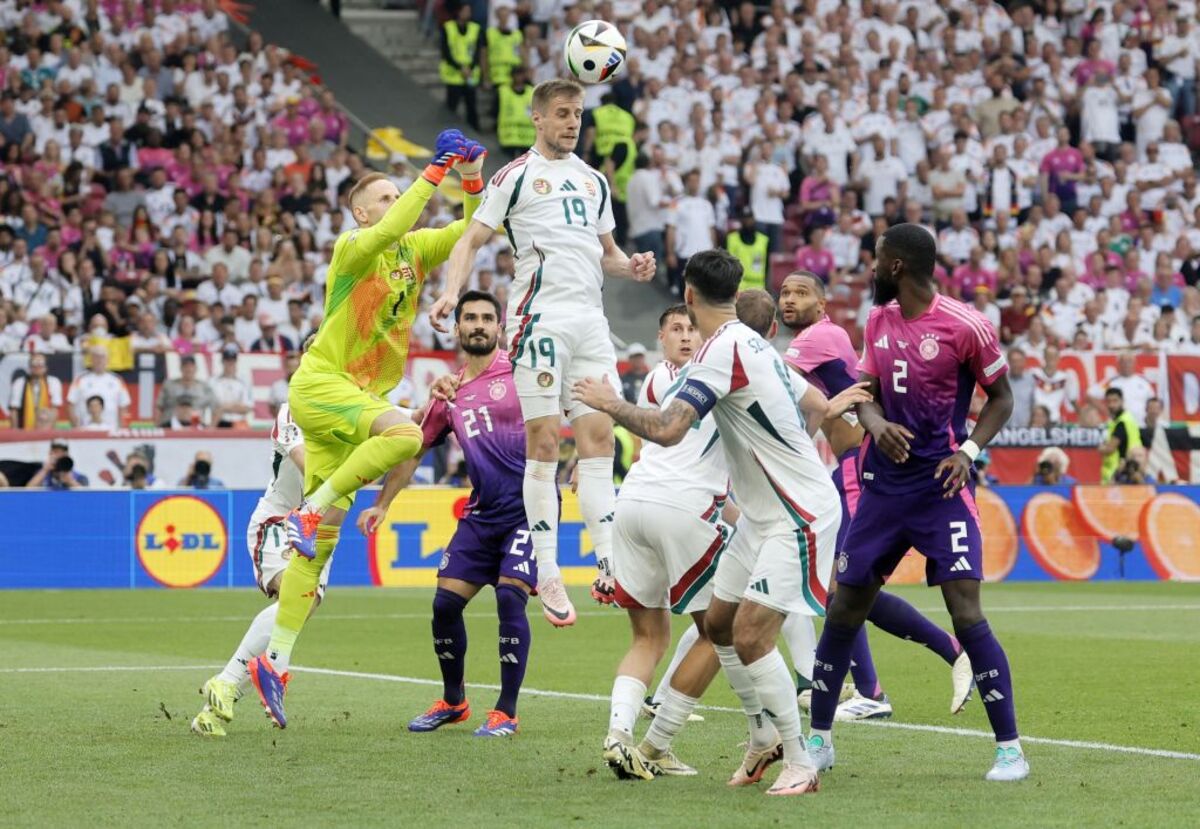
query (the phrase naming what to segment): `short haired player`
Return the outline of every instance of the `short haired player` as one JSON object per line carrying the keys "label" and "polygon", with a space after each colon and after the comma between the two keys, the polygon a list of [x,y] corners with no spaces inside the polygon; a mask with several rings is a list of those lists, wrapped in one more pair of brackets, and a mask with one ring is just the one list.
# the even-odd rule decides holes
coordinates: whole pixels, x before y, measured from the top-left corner
{"label": "short haired player", "polygon": [[478,250],[502,227],[514,250],[517,267],[505,326],[514,376],[525,422],[527,452],[522,493],[539,571],[538,592],[546,619],[555,626],[571,626],[577,616],[563,585],[557,561],[558,525],[557,473],[561,418],[564,411],[572,427],[578,453],[578,495],[581,512],[600,561],[610,556],[615,493],[613,482],[614,439],[611,419],[570,396],[572,383],[587,376],[608,376],[617,383],[616,358],[601,298],[604,276],[648,280],[655,276],[654,254],[636,253],[629,257],[616,245],[610,186],[604,176],[575,155],[583,109],[583,88],[573,80],[552,80],[538,85],[532,97],[532,118],[536,132],[535,146],[494,175],[484,200],[450,258],[445,290],[430,310],[430,321],[440,331],[470,274]]}
{"label": "short haired player", "polygon": [[[467,359],[449,400],[431,400],[421,419],[425,450],[440,444],[453,433],[465,457],[473,490],[456,530],[441,559],[433,603],[432,631],[435,651],[443,679],[443,696],[407,726],[411,732],[426,732],[469,719],[470,713],[464,682],[467,635],[463,614],[467,604],[487,585],[493,586],[497,604],[501,687],[498,700],[474,735],[486,737],[512,736],[518,729],[516,706],[529,655],[530,631],[525,605],[537,578],[536,562],[532,558],[524,509],[521,502],[525,435],[508,356],[498,348],[501,316],[499,303],[491,294],[470,290],[459,299],[455,314],[455,336]],[[373,507],[361,513],[357,524],[364,533],[373,532],[397,493],[408,484],[419,462],[419,456],[399,466],[388,475]]]}
{"label": "short haired player", "polygon": [[[791,272],[780,286],[780,315],[784,324],[796,333],[785,353],[785,362],[830,397],[856,384],[858,357],[844,328],[831,321],[825,312],[825,286],[823,280],[806,270]],[[969,698],[972,686],[970,662],[955,638],[930,621],[904,599],[888,592],[880,592],[867,620],[899,638],[920,643],[944,659],[952,668],[953,691],[950,713],[959,713]],[[850,414],[824,421],[821,427],[837,461],[832,477],[841,497],[842,518],[836,549],[840,550],[861,496],[860,451],[865,433],[856,416]],[[864,626],[855,641],[850,670],[856,688],[854,696],[839,705],[836,720],[884,718],[892,715],[892,706],[877,676]],[[799,677],[802,708],[811,704],[811,674]]]}
{"label": "short haired player", "polygon": [[[1013,401],[995,331],[983,315],[961,302],[937,293],[934,274],[937,247],[931,234],[919,225],[902,223],[886,230],[876,242],[875,305],[867,321],[860,379],[868,383],[874,399],[858,405],[859,420],[868,434],[862,471],[863,492],[837,562],[837,587],[817,649],[809,753],[822,769],[834,766],[831,731],[839,690],[848,669],[854,642],[885,580],[911,546],[926,557],[927,582],[940,588],[957,637],[968,657],[997,742],[994,764],[985,779],[996,781],[1023,780],[1030,772],[1019,743],[1009,663],[981,610],[980,586],[983,573],[982,540],[971,472],[974,459],[1010,417]],[[988,397],[969,436],[966,429],[966,416],[977,383]]]}

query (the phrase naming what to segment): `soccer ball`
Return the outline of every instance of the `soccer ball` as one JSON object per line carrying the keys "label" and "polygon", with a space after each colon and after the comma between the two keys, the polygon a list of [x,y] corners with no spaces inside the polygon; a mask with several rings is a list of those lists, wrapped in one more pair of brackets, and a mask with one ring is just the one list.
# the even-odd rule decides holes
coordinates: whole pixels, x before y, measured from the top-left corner
{"label": "soccer ball", "polygon": [[576,26],[567,37],[564,46],[564,57],[567,68],[576,79],[588,85],[609,82],[623,70],[626,61],[627,43],[616,27],[602,20],[590,20]]}

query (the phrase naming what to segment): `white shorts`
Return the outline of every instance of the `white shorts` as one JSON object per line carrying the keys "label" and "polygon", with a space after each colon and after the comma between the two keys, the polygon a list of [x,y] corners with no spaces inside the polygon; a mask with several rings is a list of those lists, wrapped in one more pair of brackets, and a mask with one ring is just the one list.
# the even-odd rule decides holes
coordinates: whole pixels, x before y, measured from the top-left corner
{"label": "white shorts", "polygon": [[614,389],[621,393],[616,356],[607,321],[600,308],[587,315],[577,315],[567,311],[562,316],[545,319],[540,313],[524,318],[510,315],[506,330],[514,381],[525,421],[548,416],[561,417],[564,413],[570,421],[596,411],[572,399],[573,383],[588,377],[600,378],[607,376]]}
{"label": "white shorts", "polygon": [[712,577],[733,533],[733,528],[721,521],[719,510],[714,510],[710,520],[679,508],[642,501],[618,499],[615,513],[612,560],[616,602],[622,608],[668,608],[676,614],[691,613],[707,609],[712,593]]}
{"label": "white shorts", "polygon": [[733,603],[750,600],[785,614],[824,616],[827,589],[831,578],[840,516],[835,509],[818,514],[814,523],[802,528],[780,524],[767,528],[756,528],[744,520],[738,522],[737,531],[727,551],[721,556],[714,580],[714,596],[720,600]]}
{"label": "white shorts", "polygon": [[[269,592],[269,584],[287,568],[293,549],[288,541],[284,516],[272,516],[259,521],[251,521],[247,531],[247,545],[255,572],[256,581],[261,591],[270,598],[276,598],[275,594]],[[322,599],[327,585],[332,558],[329,560],[321,572],[317,590],[318,597]]]}

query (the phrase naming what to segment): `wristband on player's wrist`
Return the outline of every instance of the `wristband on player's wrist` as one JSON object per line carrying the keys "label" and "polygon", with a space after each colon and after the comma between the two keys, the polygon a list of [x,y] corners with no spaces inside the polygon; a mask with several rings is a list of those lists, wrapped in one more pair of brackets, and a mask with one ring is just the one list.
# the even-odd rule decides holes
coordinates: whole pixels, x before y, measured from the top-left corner
{"label": "wristband on player's wrist", "polygon": [[449,168],[434,164],[431,164],[426,166],[422,174],[423,178],[435,187],[439,186],[446,174]]}
{"label": "wristband on player's wrist", "polygon": [[981,448],[972,440],[968,439],[960,446],[959,451],[964,452],[972,463],[975,462],[981,452]]}
{"label": "wristband on player's wrist", "polygon": [[461,181],[463,192],[473,195],[477,195],[483,191],[484,187],[484,181],[481,175],[473,177],[464,177]]}

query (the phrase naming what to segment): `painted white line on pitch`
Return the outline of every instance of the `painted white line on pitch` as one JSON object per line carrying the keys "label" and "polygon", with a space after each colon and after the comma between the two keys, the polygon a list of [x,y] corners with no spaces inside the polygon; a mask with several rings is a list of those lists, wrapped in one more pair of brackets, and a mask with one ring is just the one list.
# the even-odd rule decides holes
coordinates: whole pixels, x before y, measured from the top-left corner
{"label": "painted white line on pitch", "polygon": [[[248,613],[237,615],[174,616],[152,617],[46,617],[11,619],[0,619],[0,626],[99,624],[145,624],[227,622],[247,622],[252,616]],[[1035,605],[986,608],[986,614],[1035,612],[1136,612],[1159,611],[1200,611],[1200,604],[1145,604],[1141,605],[1089,605],[1043,606]],[[324,621],[413,620],[427,620],[432,617],[429,611],[402,613],[368,613],[354,614],[320,613],[316,617]],[[625,620],[626,616],[615,609],[603,610],[589,610],[578,612],[577,617]],[[465,618],[495,618],[495,612],[471,612],[463,614]],[[945,611],[943,606],[915,608],[922,613],[936,613]],[[541,614],[531,609],[529,618],[540,618]]]}
{"label": "painted white line on pitch", "polygon": [[[1033,737],[1022,735],[1021,740],[1028,743],[1089,750],[1096,750],[1190,761],[1200,761],[1200,754],[1096,742],[1051,738]],[[168,665],[164,666],[112,666],[0,668],[0,674],[136,672],[203,670],[217,669],[220,665]],[[425,686],[441,686],[442,680],[406,676],[299,666],[292,666],[291,670],[301,673]],[[877,721],[855,721],[851,724],[947,735],[994,739],[994,735],[987,731],[918,724]],[[604,703],[609,702],[609,697],[593,694],[545,690],[522,687],[521,695]],[[740,714],[742,710],[731,707],[700,705],[698,709],[725,713]],[[469,683],[470,688],[499,691],[501,686],[491,684]]]}

